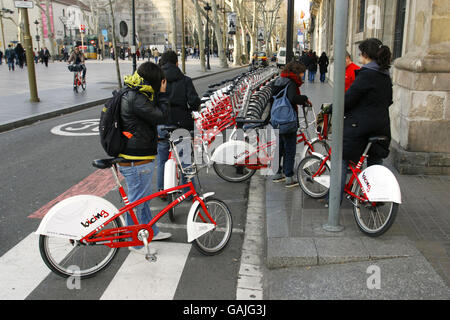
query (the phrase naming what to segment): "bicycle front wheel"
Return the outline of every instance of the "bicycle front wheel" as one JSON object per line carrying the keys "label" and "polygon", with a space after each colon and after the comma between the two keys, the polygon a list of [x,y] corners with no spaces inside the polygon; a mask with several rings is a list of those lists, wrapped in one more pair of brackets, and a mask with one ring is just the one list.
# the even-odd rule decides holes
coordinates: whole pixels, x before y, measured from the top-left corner
{"label": "bicycle front wheel", "polygon": [[221,164],[214,162],[213,165],[214,170],[218,176],[228,182],[234,183],[238,183],[243,182],[251,178],[255,174],[256,170],[248,168],[242,165],[231,165]]}
{"label": "bicycle front wheel", "polygon": [[297,168],[297,178],[300,186],[303,191],[309,196],[313,198],[318,199],[325,197],[329,190],[330,184],[330,170],[329,166],[325,163],[323,161],[320,157],[314,155],[308,156],[301,160]]}
{"label": "bicycle front wheel", "polygon": [[[371,202],[365,202],[354,197],[353,202],[353,209],[354,217],[359,228],[363,233],[371,237],[377,237],[385,233],[393,224],[397,214],[399,205],[393,202],[379,202],[375,203]],[[358,182],[356,180],[351,191],[359,197],[364,197],[364,194]]]}
{"label": "bicycle front wheel", "polygon": [[[93,276],[97,273],[106,268],[111,262],[118,252],[119,248],[111,248],[105,245],[99,244],[87,245],[74,240],[48,236],[44,235],[40,235],[39,242],[39,247],[41,255],[46,265],[55,273],[63,277],[78,276],[82,279],[88,278]],[[118,228],[122,226],[121,221],[117,219],[110,222],[105,228]]]}
{"label": "bicycle front wheel", "polygon": [[[204,255],[214,255],[220,253],[227,245],[232,233],[232,221],[231,212],[228,207],[223,201],[213,198],[207,198],[204,202],[210,216],[217,223],[216,227],[193,241],[193,245]],[[211,223],[203,208],[199,205],[194,215],[194,222],[199,223]]]}

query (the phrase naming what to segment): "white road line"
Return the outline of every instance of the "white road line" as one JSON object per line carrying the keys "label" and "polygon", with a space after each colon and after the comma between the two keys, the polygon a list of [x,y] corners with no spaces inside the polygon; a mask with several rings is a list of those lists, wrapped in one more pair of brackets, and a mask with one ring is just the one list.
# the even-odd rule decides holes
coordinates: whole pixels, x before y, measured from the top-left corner
{"label": "white road line", "polygon": [[39,236],[33,232],[6,253],[0,259],[0,300],[23,300],[46,278],[50,271],[41,258],[38,243]]}
{"label": "white road line", "polygon": [[131,252],[130,253],[101,297],[101,300],[118,300],[122,299],[143,300],[172,300],[176,290],[188,256],[191,246],[190,244],[174,243],[165,243],[156,241],[151,243],[157,251],[157,262],[148,262],[143,255]]}

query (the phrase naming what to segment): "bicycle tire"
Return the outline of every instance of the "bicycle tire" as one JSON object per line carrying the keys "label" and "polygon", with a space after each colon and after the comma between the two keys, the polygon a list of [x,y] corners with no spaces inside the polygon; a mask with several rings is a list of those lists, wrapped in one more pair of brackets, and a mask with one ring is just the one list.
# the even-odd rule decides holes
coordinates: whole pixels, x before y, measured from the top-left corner
{"label": "bicycle tire", "polygon": [[315,155],[310,155],[301,160],[297,168],[297,180],[303,192],[312,198],[316,199],[320,199],[325,197],[329,191],[329,184],[326,186],[327,181],[329,183],[330,173],[330,169],[327,163],[322,169],[324,171],[318,176],[321,180],[311,178],[319,169],[323,161],[322,158]]}
{"label": "bicycle tire", "polygon": [[[205,255],[210,256],[218,254],[224,250],[228,244],[231,237],[233,224],[231,212],[227,205],[223,201],[209,196],[204,202],[212,218],[217,223],[217,227],[209,231],[193,241],[193,244],[199,252]],[[203,222],[198,214],[204,210],[199,205],[194,215],[194,222]],[[213,208],[213,205],[220,209],[220,212]],[[207,215],[203,213],[202,217],[207,219]],[[214,240],[218,238],[218,242]]]}
{"label": "bicycle tire", "polygon": [[[56,237],[52,237],[44,235],[40,235],[39,240],[39,247],[41,256],[47,266],[56,274],[62,277],[78,276],[82,279],[90,278],[110,265],[120,248],[111,248],[105,245],[85,245],[73,240]],[[87,256],[89,254],[89,259],[97,254],[92,251],[101,251],[101,254],[105,257],[100,257],[99,263],[92,263],[95,265],[88,267],[82,267],[83,261],[88,261]],[[122,224],[119,218],[112,221],[105,227],[120,228]],[[57,241],[58,246],[55,251],[51,248],[50,241]],[[89,250],[81,250],[80,255],[76,258],[76,254],[80,247]],[[60,250],[65,244],[67,248]],[[66,256],[62,254],[67,253]]]}
{"label": "bicycle tire", "polygon": [[[364,203],[360,200],[354,197],[353,202],[353,214],[358,227],[364,234],[370,237],[378,237],[387,232],[394,222],[397,215],[399,204],[392,202],[387,202],[374,204],[372,203]],[[355,181],[352,188],[352,192],[358,196],[362,196],[362,191],[358,181]],[[375,214],[379,217],[381,222],[381,215],[386,217],[382,223],[377,227],[373,224],[371,227],[370,222],[370,216],[375,224],[377,219],[376,220]],[[382,214],[379,210],[387,210],[387,214]]]}
{"label": "bicycle tire", "polygon": [[[224,180],[228,182],[235,183],[240,183],[249,180],[256,172],[256,170],[247,168],[248,167],[243,166],[227,165],[223,164],[219,164],[216,162],[213,163],[213,168],[217,175]],[[234,177],[230,175],[232,171],[235,171],[237,176]],[[242,169],[244,173],[237,172]],[[221,169],[223,168],[224,170]]]}
{"label": "bicycle tire", "polygon": [[316,138],[310,143],[314,150],[315,151],[312,151],[310,147],[307,145],[302,152],[302,159],[307,156],[312,155],[313,152],[321,154],[323,155],[327,155],[329,150],[330,150],[330,146],[328,144],[325,140],[320,140]]}

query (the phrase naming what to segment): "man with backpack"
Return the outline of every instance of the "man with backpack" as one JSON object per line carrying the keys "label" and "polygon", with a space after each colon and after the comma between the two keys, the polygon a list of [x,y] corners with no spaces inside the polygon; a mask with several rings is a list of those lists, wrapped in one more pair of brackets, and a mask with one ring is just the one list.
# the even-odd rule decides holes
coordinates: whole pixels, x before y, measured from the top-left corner
{"label": "man with backpack", "polygon": [[301,95],[299,87],[303,84],[302,79],[306,70],[306,66],[296,61],[292,61],[286,65],[281,74],[275,81],[273,85],[272,92],[274,99],[269,117],[266,121],[271,123],[274,128],[279,130],[279,146],[280,166],[278,172],[273,178],[273,182],[280,182],[285,181],[285,186],[289,188],[297,186],[298,182],[294,178],[294,168],[297,140],[297,131],[299,126],[298,119],[298,105],[303,105],[310,104],[307,96]]}
{"label": "man with backpack", "polygon": [[[168,118],[169,102],[166,90],[167,83],[160,67],[151,62],[145,62],[139,66],[138,70],[132,76],[126,76],[124,81],[125,87],[115,94],[109,102],[114,101],[116,105],[108,102],[101,115],[99,128],[102,145],[110,156],[117,156],[124,159],[119,165],[119,170],[125,178],[128,189],[128,198],[131,203],[151,194],[152,194],[152,180],[157,150],[157,125],[166,123]],[[116,109],[120,104],[120,118],[114,121],[120,125],[120,130],[115,130],[124,135],[114,139],[122,139],[126,141],[122,144],[116,141],[104,141],[109,139],[108,128],[114,132],[114,125],[105,122],[106,116],[111,109]],[[137,207],[135,212],[140,224],[148,224],[152,218],[149,202],[145,202]],[[169,238],[172,234],[160,232],[156,224],[152,226],[154,235],[153,240],[161,240]],[[134,247],[129,250],[142,254],[147,254],[146,247]],[[113,152],[105,146],[119,144],[122,146]],[[134,225],[131,215],[127,214],[127,225]]]}
{"label": "man with backpack", "polygon": [[[159,62],[167,80],[167,93],[170,103],[170,115],[168,124],[175,125],[188,131],[194,131],[194,121],[192,115],[192,111],[198,111],[201,103],[201,100],[196,91],[191,78],[182,73],[178,66],[178,57],[176,52],[169,50],[163,53]],[[164,187],[164,167],[169,155],[169,143],[161,140],[158,144],[157,169],[157,189],[161,191]],[[161,138],[164,138],[168,132],[161,131],[158,127],[158,133]],[[190,155],[184,155],[180,154],[183,158],[190,158]],[[183,163],[182,159],[182,165],[190,165],[190,163]],[[183,176],[181,180],[185,181]]]}

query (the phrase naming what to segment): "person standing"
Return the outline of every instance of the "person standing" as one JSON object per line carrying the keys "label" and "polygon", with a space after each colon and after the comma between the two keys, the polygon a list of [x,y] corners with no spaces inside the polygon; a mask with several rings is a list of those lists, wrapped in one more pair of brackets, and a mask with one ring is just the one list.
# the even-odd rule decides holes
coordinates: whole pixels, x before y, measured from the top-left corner
{"label": "person standing", "polygon": [[326,79],[326,73],[328,72],[329,60],[325,52],[324,51],[318,61],[320,72],[320,79],[321,83],[324,83]]}
{"label": "person standing", "polygon": [[[130,203],[152,194],[152,180],[157,152],[157,125],[166,123],[168,115],[169,102],[166,90],[167,82],[160,67],[151,62],[142,63],[134,74],[125,77],[124,82],[125,86],[121,102],[121,113],[122,127],[128,138],[124,149],[118,156],[125,159],[119,163],[119,170],[125,178],[128,189],[128,196]],[[136,216],[139,224],[148,224],[152,218],[149,202],[145,202],[135,209]],[[155,223],[152,227],[154,236],[152,240],[162,240],[171,237],[170,233],[161,232]],[[147,252],[145,247],[130,247],[131,251],[145,255]],[[126,218],[128,226],[136,224],[128,213]]]}
{"label": "person standing", "polygon": [[[179,68],[178,63],[178,56],[176,52],[169,50],[162,54],[160,61],[161,67],[167,79],[167,93],[170,104],[170,111],[168,124],[177,126],[188,131],[194,130],[194,121],[192,117],[192,111],[198,111],[201,103],[201,100],[196,91],[191,78],[183,74]],[[164,190],[164,167],[169,155],[169,143],[161,140],[158,144],[157,167],[157,186],[158,190]],[[158,136],[162,138],[166,138],[168,133],[158,127]],[[182,166],[190,165],[190,163],[183,162],[183,158],[190,158],[190,155],[179,154],[182,159]],[[181,181],[186,182],[183,176]]]}
{"label": "person standing", "polygon": [[8,65],[9,71],[15,71],[15,59],[16,55],[14,50],[11,45],[10,43],[8,46],[8,48],[5,52],[5,57]]}
{"label": "person standing", "polygon": [[49,51],[46,46],[45,48],[44,46],[42,55],[43,63],[44,63],[46,67],[48,67],[48,63],[49,59],[51,56]]}
{"label": "person standing", "polygon": [[315,76],[317,72],[318,59],[315,51],[310,57],[309,59],[308,70],[309,79],[310,83],[313,83],[315,80]]}
{"label": "person standing", "polygon": [[355,71],[360,69],[360,67],[353,63],[351,57],[350,53],[347,52],[346,55],[346,63],[345,82],[345,91],[347,92],[355,80],[356,74],[355,76]]}
{"label": "person standing", "polygon": [[14,49],[17,61],[18,64],[21,69],[23,69],[24,63],[25,51],[20,43],[19,42],[16,46],[16,48]]}
{"label": "person standing", "polygon": [[[276,96],[285,89],[287,89],[286,96],[290,102],[298,119],[298,105],[304,105],[308,103],[308,97],[300,94],[300,88],[303,83],[301,80],[306,70],[306,66],[296,61],[294,61],[287,64],[278,78],[274,82],[272,89],[272,95]],[[297,139],[297,131],[292,131],[294,132],[279,135],[279,148],[280,168],[277,173],[272,179],[273,182],[280,182],[285,181],[285,187],[290,188],[298,185],[298,181],[295,181],[294,176],[294,169]],[[265,122],[266,123],[270,123],[270,112],[269,115]]]}

